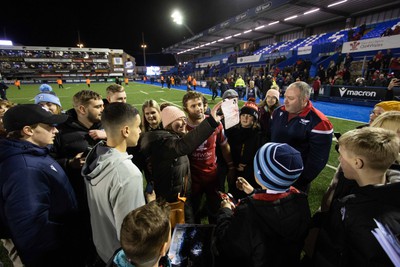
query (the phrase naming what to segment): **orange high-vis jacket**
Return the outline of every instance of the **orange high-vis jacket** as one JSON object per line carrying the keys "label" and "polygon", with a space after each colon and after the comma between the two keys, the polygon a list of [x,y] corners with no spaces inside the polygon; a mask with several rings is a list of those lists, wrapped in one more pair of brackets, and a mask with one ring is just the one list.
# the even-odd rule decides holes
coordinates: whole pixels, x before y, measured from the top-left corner
{"label": "orange high-vis jacket", "polygon": [[20,81],[18,80],[16,80],[14,84],[16,85],[14,86],[20,86]]}
{"label": "orange high-vis jacket", "polygon": [[61,79],[57,79],[57,83],[58,85],[62,84],[62,80]]}

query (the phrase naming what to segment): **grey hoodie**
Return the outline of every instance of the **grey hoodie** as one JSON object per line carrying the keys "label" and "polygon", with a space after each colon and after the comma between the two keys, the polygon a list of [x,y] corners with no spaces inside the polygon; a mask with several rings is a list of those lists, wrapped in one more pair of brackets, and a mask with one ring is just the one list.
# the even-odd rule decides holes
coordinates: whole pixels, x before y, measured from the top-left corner
{"label": "grey hoodie", "polygon": [[127,154],[126,152],[122,153],[113,148],[107,147],[104,141],[101,141],[90,151],[86,158],[86,161],[82,169],[82,175],[85,179],[89,209],[90,211],[93,239],[97,252],[104,262],[107,262],[116,249],[120,247],[120,230],[123,219],[129,212],[145,204],[142,173],[131,161],[132,156]]}

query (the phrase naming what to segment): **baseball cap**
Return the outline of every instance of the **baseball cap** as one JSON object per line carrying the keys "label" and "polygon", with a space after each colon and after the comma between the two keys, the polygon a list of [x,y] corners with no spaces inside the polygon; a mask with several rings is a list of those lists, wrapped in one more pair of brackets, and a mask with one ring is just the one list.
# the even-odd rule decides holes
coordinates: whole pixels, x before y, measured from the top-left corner
{"label": "baseball cap", "polygon": [[64,122],[68,119],[68,115],[63,114],[61,115],[56,115],[52,113],[40,105],[36,104],[21,104],[13,107],[6,111],[3,118],[4,127],[8,133],[9,132],[19,130],[21,130],[23,127],[33,125],[38,123],[42,123],[50,125],[56,125],[60,124]]}

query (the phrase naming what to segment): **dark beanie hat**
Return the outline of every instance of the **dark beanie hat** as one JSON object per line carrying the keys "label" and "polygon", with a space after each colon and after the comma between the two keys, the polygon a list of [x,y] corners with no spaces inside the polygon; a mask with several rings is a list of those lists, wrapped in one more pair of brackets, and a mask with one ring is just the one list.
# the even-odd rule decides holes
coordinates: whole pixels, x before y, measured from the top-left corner
{"label": "dark beanie hat", "polygon": [[258,120],[259,114],[259,112],[257,104],[253,101],[248,100],[243,106],[240,111],[240,115],[244,114],[248,114],[253,116],[256,120]]}
{"label": "dark beanie hat", "polygon": [[285,143],[271,143],[273,142],[265,144],[258,150],[254,159],[254,172],[257,179],[260,183],[269,189],[277,191],[286,191],[298,178],[301,174],[304,168],[300,152]]}

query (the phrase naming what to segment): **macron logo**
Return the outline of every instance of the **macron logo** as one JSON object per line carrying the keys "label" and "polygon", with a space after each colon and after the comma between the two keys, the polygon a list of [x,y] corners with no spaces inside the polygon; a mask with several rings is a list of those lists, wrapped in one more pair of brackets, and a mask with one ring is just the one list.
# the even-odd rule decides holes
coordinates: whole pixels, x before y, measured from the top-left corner
{"label": "macron logo", "polygon": [[339,88],[339,92],[341,97],[343,97],[344,93],[345,94],[347,90],[347,88],[343,87],[341,88]]}
{"label": "macron logo", "polygon": [[299,122],[301,124],[306,125],[311,121],[309,120],[301,119]]}

